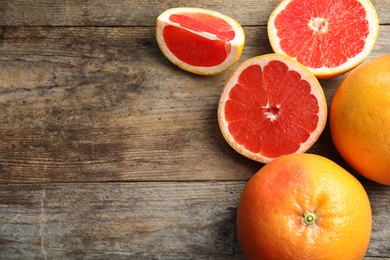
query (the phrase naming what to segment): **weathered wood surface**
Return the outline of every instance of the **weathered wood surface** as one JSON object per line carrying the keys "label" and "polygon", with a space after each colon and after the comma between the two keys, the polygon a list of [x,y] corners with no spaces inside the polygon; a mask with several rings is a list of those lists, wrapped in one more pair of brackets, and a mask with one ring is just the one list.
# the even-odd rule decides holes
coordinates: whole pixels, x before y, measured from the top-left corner
{"label": "weathered wood surface", "polygon": [[[217,76],[208,77],[192,75],[173,66],[160,52],[155,41],[154,26],[157,15],[169,7],[186,6],[205,7],[222,12],[233,17],[243,24],[247,40],[241,60],[254,56],[271,52],[266,33],[266,23],[270,13],[279,1],[199,1],[145,1],[137,2],[132,0],[100,1],[9,0],[0,2],[0,259],[243,259],[235,237],[235,212],[240,192],[245,183],[262,165],[240,156],[227,145],[219,131],[216,116],[219,94],[232,69]],[[353,172],[340,157],[332,145],[328,127],[310,151],[330,158],[348,169],[360,179],[367,190],[372,204],[374,220],[372,238],[366,259],[390,259],[389,199],[390,189],[366,180]],[[381,25],[378,40],[370,58],[390,52],[390,0],[372,1],[377,9]],[[329,104],[335,91],[343,76],[321,82]]]}
{"label": "weathered wood surface", "polygon": [[[39,181],[44,182],[140,180],[241,180],[249,178],[261,165],[237,155],[227,144],[220,133],[216,118],[217,105],[220,92],[231,70],[214,77],[192,75],[176,68],[165,59],[154,40],[154,28],[93,28],[43,27],[23,28],[5,27],[3,31],[3,40],[0,50],[0,87],[1,100],[0,107],[2,111],[0,134],[5,143],[0,146],[1,182]],[[242,59],[271,51],[266,39],[266,27],[247,27],[246,31],[248,40]],[[327,128],[323,135],[310,151],[321,154],[342,163],[333,146]],[[381,35],[371,57],[389,51],[390,27],[381,25]],[[342,77],[322,82],[329,103]]]}
{"label": "weathered wood surface", "polygon": [[89,257],[101,259],[149,259],[165,258],[176,259],[183,257],[187,259],[202,257],[206,259],[210,256],[219,255],[221,259],[226,257],[232,259],[240,256],[235,239],[234,225],[235,207],[243,182],[199,183],[128,183],[83,184],[21,185],[4,186],[0,193],[2,236],[0,240],[0,251],[4,250],[7,256],[21,255],[25,252],[35,258],[59,259],[63,256],[67,258],[82,259]]}
{"label": "weathered wood surface", "polygon": [[[262,1],[250,0],[226,1],[210,0],[206,1],[198,0],[169,0],[161,2],[156,0],[152,0],[141,2],[130,0],[66,0],[62,1],[58,0],[9,0],[0,2],[0,9],[2,12],[0,19],[0,24],[8,26],[113,26],[117,27],[128,26],[154,26],[156,17],[163,11],[169,8],[183,6],[198,7],[212,9],[226,14],[233,17],[244,26],[253,26],[266,25],[269,15],[280,1],[278,0]],[[390,4],[390,0],[371,0],[378,11],[378,16],[383,24],[389,23],[390,17],[386,12]]]}
{"label": "weathered wood surface", "polygon": [[[246,181],[226,181],[224,182],[179,182],[104,183],[68,184],[24,184],[2,185],[0,192],[0,222],[1,226],[0,251],[10,259],[19,259],[23,255],[38,259],[58,259],[62,257],[74,259],[106,259],[110,258],[115,259],[155,259],[243,259],[237,243],[234,229],[236,208],[239,196]],[[375,218],[373,225],[373,239],[366,256],[375,257],[388,256],[389,248],[388,241],[390,229],[388,223],[388,215],[390,206],[387,202],[390,192],[386,187],[376,185],[370,182],[363,182],[369,193]]]}

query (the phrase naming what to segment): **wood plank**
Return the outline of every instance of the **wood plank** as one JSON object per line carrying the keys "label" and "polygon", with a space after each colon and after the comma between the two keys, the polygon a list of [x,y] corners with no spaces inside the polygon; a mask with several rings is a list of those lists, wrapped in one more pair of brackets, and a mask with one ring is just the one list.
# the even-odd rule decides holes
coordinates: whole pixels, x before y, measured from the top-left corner
{"label": "wood plank", "polygon": [[[137,30],[131,28],[115,29],[99,28],[92,31],[87,28],[34,28],[31,32],[29,28],[6,29],[2,52],[1,71],[1,104],[8,118],[3,118],[1,136],[9,142],[0,148],[5,156],[1,157],[3,168],[1,181],[51,181],[120,180],[127,179],[130,173],[131,179],[151,179],[155,176],[165,179],[212,178],[220,165],[224,164],[223,157],[216,158],[220,153],[218,144],[226,145],[220,137],[215,119],[217,94],[222,84],[223,76],[202,78],[178,70],[163,57],[154,40],[154,30],[141,28]],[[245,174],[246,160],[238,159],[236,170]],[[204,166],[188,168],[188,165],[197,166],[200,157]],[[216,155],[209,159],[202,156],[211,152]],[[177,168],[181,173],[179,178],[172,167]],[[237,178],[225,174],[222,178]],[[135,35],[148,35],[141,39]]]}
{"label": "wood plank", "polygon": [[[80,5],[80,1],[70,0],[66,1],[44,0],[14,0],[10,1],[0,1],[0,8],[1,12],[0,21],[0,26],[155,26],[155,20],[160,13],[169,8],[176,7],[185,6],[206,8],[218,11],[230,16],[238,21],[243,25],[266,25],[268,18],[272,11],[280,2],[280,0],[264,1],[244,0],[238,1],[224,1],[222,5],[218,0],[203,1],[199,0],[192,0],[186,1],[184,5],[174,0],[163,1],[163,2],[157,0],[144,2],[140,6],[139,1],[131,0],[119,0],[83,1]],[[390,17],[387,11],[390,4],[390,0],[374,0],[372,2],[378,13],[381,25],[390,23]]]}
{"label": "wood plank", "polygon": [[0,222],[1,226],[0,245],[0,252],[7,259],[58,259],[62,258],[71,259],[106,259],[112,257],[122,259],[128,257],[146,259],[160,258],[167,259],[190,259],[197,255],[205,259],[215,255],[217,259],[239,259],[240,254],[236,241],[234,228],[235,206],[243,183],[107,183],[109,184],[31,185],[0,185]]}
{"label": "wood plank", "polygon": [[[243,259],[235,233],[235,217],[238,200],[245,182],[233,181],[235,182],[189,182],[113,183],[0,185],[0,254],[6,259],[105,259],[109,258],[124,259],[128,257],[146,259]],[[374,220],[373,225],[372,242],[366,255],[368,259],[379,259],[390,256],[390,229],[386,219],[390,213],[390,207],[387,199],[390,195],[390,189],[370,182],[363,182],[371,200]]]}
{"label": "wood plank", "polygon": [[[183,6],[179,5],[177,1],[151,1],[145,2],[141,5],[136,1],[132,0],[102,1],[84,1],[82,5],[77,1],[19,0],[0,3],[0,9],[4,10],[3,14],[0,18],[0,26],[154,26],[156,18],[160,13],[169,8]],[[208,8],[224,13],[233,17],[245,25],[262,24],[267,20],[269,14],[277,4],[277,0],[262,2],[261,7],[257,2],[252,0],[239,2],[235,1],[226,1],[223,5],[217,0],[208,1],[190,0],[185,3],[185,6]]]}
{"label": "wood plank", "polygon": [[[0,107],[4,116],[0,117],[0,168],[0,182],[45,182],[143,180],[246,180],[263,165],[240,156],[228,146],[219,131],[216,114],[219,95],[225,81],[234,68],[217,76],[209,77],[193,75],[174,67],[161,53],[155,41],[153,28],[74,28],[63,27],[49,28],[40,27],[27,28],[3,28],[3,41],[0,47]],[[241,60],[257,55],[271,52],[264,27],[246,27],[247,43]],[[332,144],[328,127],[325,132],[309,152],[319,153],[345,166]],[[380,36],[371,57],[390,52],[388,41],[390,37],[390,27],[382,25]],[[334,92],[343,77],[321,81],[329,104]]]}

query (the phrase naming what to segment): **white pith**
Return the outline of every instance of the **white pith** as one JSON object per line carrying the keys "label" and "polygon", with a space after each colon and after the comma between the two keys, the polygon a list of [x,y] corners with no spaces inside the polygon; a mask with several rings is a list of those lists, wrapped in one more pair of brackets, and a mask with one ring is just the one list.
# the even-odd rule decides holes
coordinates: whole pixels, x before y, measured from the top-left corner
{"label": "white pith", "polygon": [[326,33],[328,30],[328,21],[326,18],[316,17],[314,19],[314,17],[309,21],[308,25],[313,31],[315,33]]}
{"label": "white pith", "polygon": [[[276,120],[277,119],[277,115],[275,114],[271,111],[267,111],[265,112],[264,112],[267,118],[272,122]],[[262,106],[263,109],[269,109],[271,108],[269,103],[268,102],[266,106]],[[276,104],[276,108],[280,109],[278,108],[280,108],[280,104]]]}

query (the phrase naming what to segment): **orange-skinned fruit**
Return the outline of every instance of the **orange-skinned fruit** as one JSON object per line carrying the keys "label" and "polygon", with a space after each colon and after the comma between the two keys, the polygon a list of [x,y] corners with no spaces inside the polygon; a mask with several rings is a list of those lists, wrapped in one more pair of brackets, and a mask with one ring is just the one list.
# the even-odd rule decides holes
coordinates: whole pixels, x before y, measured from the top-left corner
{"label": "orange-skinned fruit", "polygon": [[362,64],[349,73],[340,85],[335,94],[332,101],[330,113],[330,127],[332,139],[337,149],[342,156],[350,165],[353,168],[362,175],[371,180],[386,185],[390,185],[390,109],[390,54],[386,54],[372,59]]}
{"label": "orange-skinned fruit", "polygon": [[310,154],[292,154],[280,157],[266,165],[248,181],[242,192],[237,213],[237,232],[239,243],[247,260],[278,259],[346,259],[350,260],[363,258],[370,242],[372,220],[370,203],[364,188],[355,177],[335,163],[321,156]]}

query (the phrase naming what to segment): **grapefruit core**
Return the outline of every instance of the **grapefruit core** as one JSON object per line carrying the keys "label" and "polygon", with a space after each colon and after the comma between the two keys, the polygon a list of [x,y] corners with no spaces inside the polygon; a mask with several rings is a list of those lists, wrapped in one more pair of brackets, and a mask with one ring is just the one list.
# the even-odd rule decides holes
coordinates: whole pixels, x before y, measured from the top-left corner
{"label": "grapefruit core", "polygon": [[272,48],[276,53],[285,54],[295,59],[307,67],[319,78],[330,78],[345,73],[359,64],[369,56],[375,44],[379,29],[379,24],[377,14],[375,8],[369,0],[284,0],[275,9],[270,16],[268,22],[268,34]]}
{"label": "grapefruit core", "polygon": [[209,75],[217,74],[225,70],[234,64],[240,57],[245,41],[245,36],[242,27],[238,22],[231,18],[218,12],[206,9],[196,8],[173,8],[165,11],[157,18],[156,33],[157,42],[161,50],[170,61],[185,70],[196,74]]}
{"label": "grapefruit core", "polygon": [[327,115],[327,104],[322,88],[317,79],[307,68],[285,55],[275,54],[269,54],[248,59],[238,66],[225,85],[220,98],[218,109],[218,120],[222,134],[231,147],[241,154],[258,162],[267,163],[282,155],[305,152],[311,147],[321,134],[325,126]]}

